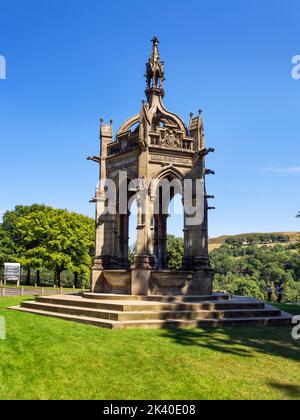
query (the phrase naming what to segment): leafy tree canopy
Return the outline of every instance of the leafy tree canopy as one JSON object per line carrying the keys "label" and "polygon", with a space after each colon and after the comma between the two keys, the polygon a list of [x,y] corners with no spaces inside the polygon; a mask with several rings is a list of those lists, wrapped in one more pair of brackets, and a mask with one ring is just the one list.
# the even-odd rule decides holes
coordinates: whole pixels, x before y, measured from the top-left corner
{"label": "leafy tree canopy", "polygon": [[184,242],[182,238],[178,238],[172,235],[168,235],[167,244],[168,261],[168,265],[171,270],[175,270],[180,268],[181,267],[184,253]]}
{"label": "leafy tree canopy", "polygon": [[[67,269],[76,273],[86,273],[91,264],[92,257],[94,250],[94,221],[89,217],[64,210],[58,209],[43,205],[35,204],[31,206],[16,206],[15,210],[6,212],[3,217],[3,221],[0,230],[0,256],[1,260],[9,258],[13,261],[18,260],[25,267],[29,269],[34,268],[46,267],[52,270],[56,273],[57,284],[59,285],[61,272]],[[6,249],[6,253],[2,251]]]}

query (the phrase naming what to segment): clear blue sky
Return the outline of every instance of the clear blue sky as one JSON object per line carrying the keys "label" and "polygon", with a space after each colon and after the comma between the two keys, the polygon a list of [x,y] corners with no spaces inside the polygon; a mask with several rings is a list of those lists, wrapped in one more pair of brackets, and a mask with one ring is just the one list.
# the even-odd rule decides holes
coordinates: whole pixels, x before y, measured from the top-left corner
{"label": "clear blue sky", "polygon": [[189,113],[203,108],[207,143],[218,151],[208,159],[208,166],[216,171],[216,176],[208,179],[208,192],[215,195],[216,210],[210,216],[210,235],[256,231],[300,230],[300,222],[293,217],[300,208],[299,188],[300,178],[300,81],[291,79],[292,57],[300,52],[300,0],[205,0],[102,1],[98,0],[0,0],[0,53],[7,59],[7,80],[0,80],[0,131],[1,151],[0,184],[1,191],[0,210],[12,209],[16,204],[44,203],[94,216],[94,209],[88,200],[93,196],[98,174],[97,165],[86,161],[87,156],[98,152],[98,122],[100,117],[115,120],[115,130],[125,119],[139,111],[145,85],[143,75],[151,47],[150,40],[155,33],[159,36],[161,57],[166,61],[166,106],[187,120]]}

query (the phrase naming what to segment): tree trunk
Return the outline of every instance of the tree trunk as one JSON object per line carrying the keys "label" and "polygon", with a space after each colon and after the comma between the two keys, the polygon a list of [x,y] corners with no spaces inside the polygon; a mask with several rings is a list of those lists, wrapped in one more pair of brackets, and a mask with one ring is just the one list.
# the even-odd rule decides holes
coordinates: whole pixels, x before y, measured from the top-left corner
{"label": "tree trunk", "polygon": [[58,285],[57,276],[57,271],[54,271],[54,285],[57,286]]}
{"label": "tree trunk", "polygon": [[74,284],[75,288],[78,288],[78,273],[74,273]]}
{"label": "tree trunk", "polygon": [[60,288],[61,286],[61,271],[57,271],[56,275],[57,277],[57,287]]}
{"label": "tree trunk", "polygon": [[40,286],[40,270],[38,269],[36,274],[36,278],[37,286]]}
{"label": "tree trunk", "polygon": [[27,270],[27,282],[26,280],[27,285],[31,285],[30,284],[31,271],[29,267]]}

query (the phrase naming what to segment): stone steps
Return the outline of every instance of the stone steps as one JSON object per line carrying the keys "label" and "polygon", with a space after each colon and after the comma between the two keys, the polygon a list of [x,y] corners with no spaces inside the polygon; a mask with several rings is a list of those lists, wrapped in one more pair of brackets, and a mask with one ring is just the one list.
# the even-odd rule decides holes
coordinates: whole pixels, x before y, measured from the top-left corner
{"label": "stone steps", "polygon": [[123,323],[102,319],[89,317],[70,315],[65,313],[61,313],[50,311],[46,311],[39,309],[28,308],[21,306],[11,307],[9,309],[35,314],[43,316],[56,318],[70,321],[82,323],[96,326],[102,328],[107,328],[111,329],[116,328],[124,328]]}
{"label": "stone steps", "polygon": [[162,295],[140,296],[136,295],[108,294],[93,293],[87,292],[82,292],[81,296],[86,299],[103,300],[112,300],[119,301],[117,300],[126,301],[150,301],[167,303],[168,302],[194,302],[209,301],[230,300],[230,295],[223,293],[216,293],[212,295],[204,295],[200,296],[194,295],[178,295],[170,296]]}
{"label": "stone steps", "polygon": [[249,309],[243,310],[239,309],[231,310],[213,310],[209,311],[205,310],[185,311],[136,311],[124,312],[112,311],[97,309],[85,308],[74,306],[57,305],[31,301],[21,303],[23,308],[42,310],[46,312],[52,312],[63,313],[71,315],[85,316],[90,317],[116,321],[149,320],[149,319],[156,320],[177,319],[190,320],[213,319],[240,318],[273,317],[277,317],[281,315],[281,311],[276,309],[272,310],[266,309]]}
{"label": "stone steps", "polygon": [[23,312],[28,312],[34,314],[76,322],[92,325],[102,328],[116,329],[147,328],[183,328],[192,327],[196,328],[215,327],[229,326],[246,325],[259,325],[263,326],[272,325],[291,325],[291,318],[287,316],[275,317],[268,317],[240,318],[218,319],[192,320],[173,319],[159,320],[140,320],[120,322],[120,321],[107,320],[86,316],[70,315],[65,313],[61,313],[27,308],[21,306],[9,308]]}
{"label": "stone steps", "polygon": [[67,320],[89,324],[104,328],[172,328],[195,327],[210,327],[238,325],[284,325],[291,324],[291,316],[261,302],[251,300],[223,299],[200,301],[183,301],[181,297],[164,297],[164,301],[159,301],[140,299],[133,300],[132,296],[120,299],[115,299],[115,295],[111,295],[111,300],[105,299],[101,300],[93,298],[87,298],[76,295],[57,295],[53,296],[39,296],[34,300],[23,301],[20,306],[11,309]]}
{"label": "stone steps", "polygon": [[236,318],[216,320],[217,319],[195,320],[182,320],[170,319],[162,321],[153,320],[145,321],[128,321],[124,324],[124,328],[168,328],[172,329],[179,328],[205,328],[229,326],[250,325],[262,326],[281,325],[291,325],[291,317],[281,316],[283,317],[273,317],[267,318],[263,317],[261,318],[257,317],[251,318]]}
{"label": "stone steps", "polygon": [[235,310],[242,309],[240,310],[253,309],[264,309],[264,304],[259,302],[241,302],[232,300],[228,301],[205,301],[197,303],[181,302],[165,303],[161,302],[135,301],[105,301],[86,299],[75,296],[43,296],[41,297],[36,297],[36,302],[57,305],[82,307],[107,311],[126,312],[139,311],[137,312],[148,311],[187,311],[204,310],[208,311],[215,310],[228,310],[230,309]]}

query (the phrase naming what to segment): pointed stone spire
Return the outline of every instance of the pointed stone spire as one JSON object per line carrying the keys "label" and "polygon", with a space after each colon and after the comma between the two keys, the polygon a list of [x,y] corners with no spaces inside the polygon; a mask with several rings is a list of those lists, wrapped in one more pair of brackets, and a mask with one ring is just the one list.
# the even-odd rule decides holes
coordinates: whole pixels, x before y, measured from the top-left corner
{"label": "pointed stone spire", "polygon": [[151,41],[153,44],[153,48],[152,55],[150,59],[153,64],[158,63],[160,62],[160,58],[158,48],[159,40],[155,35],[154,37]]}
{"label": "pointed stone spire", "polygon": [[163,83],[165,79],[164,74],[164,62],[160,60],[159,50],[158,49],[159,40],[155,35],[151,42],[153,45],[152,49],[152,53],[146,65],[146,75],[147,85],[146,94],[148,98],[155,93],[164,96]]}

